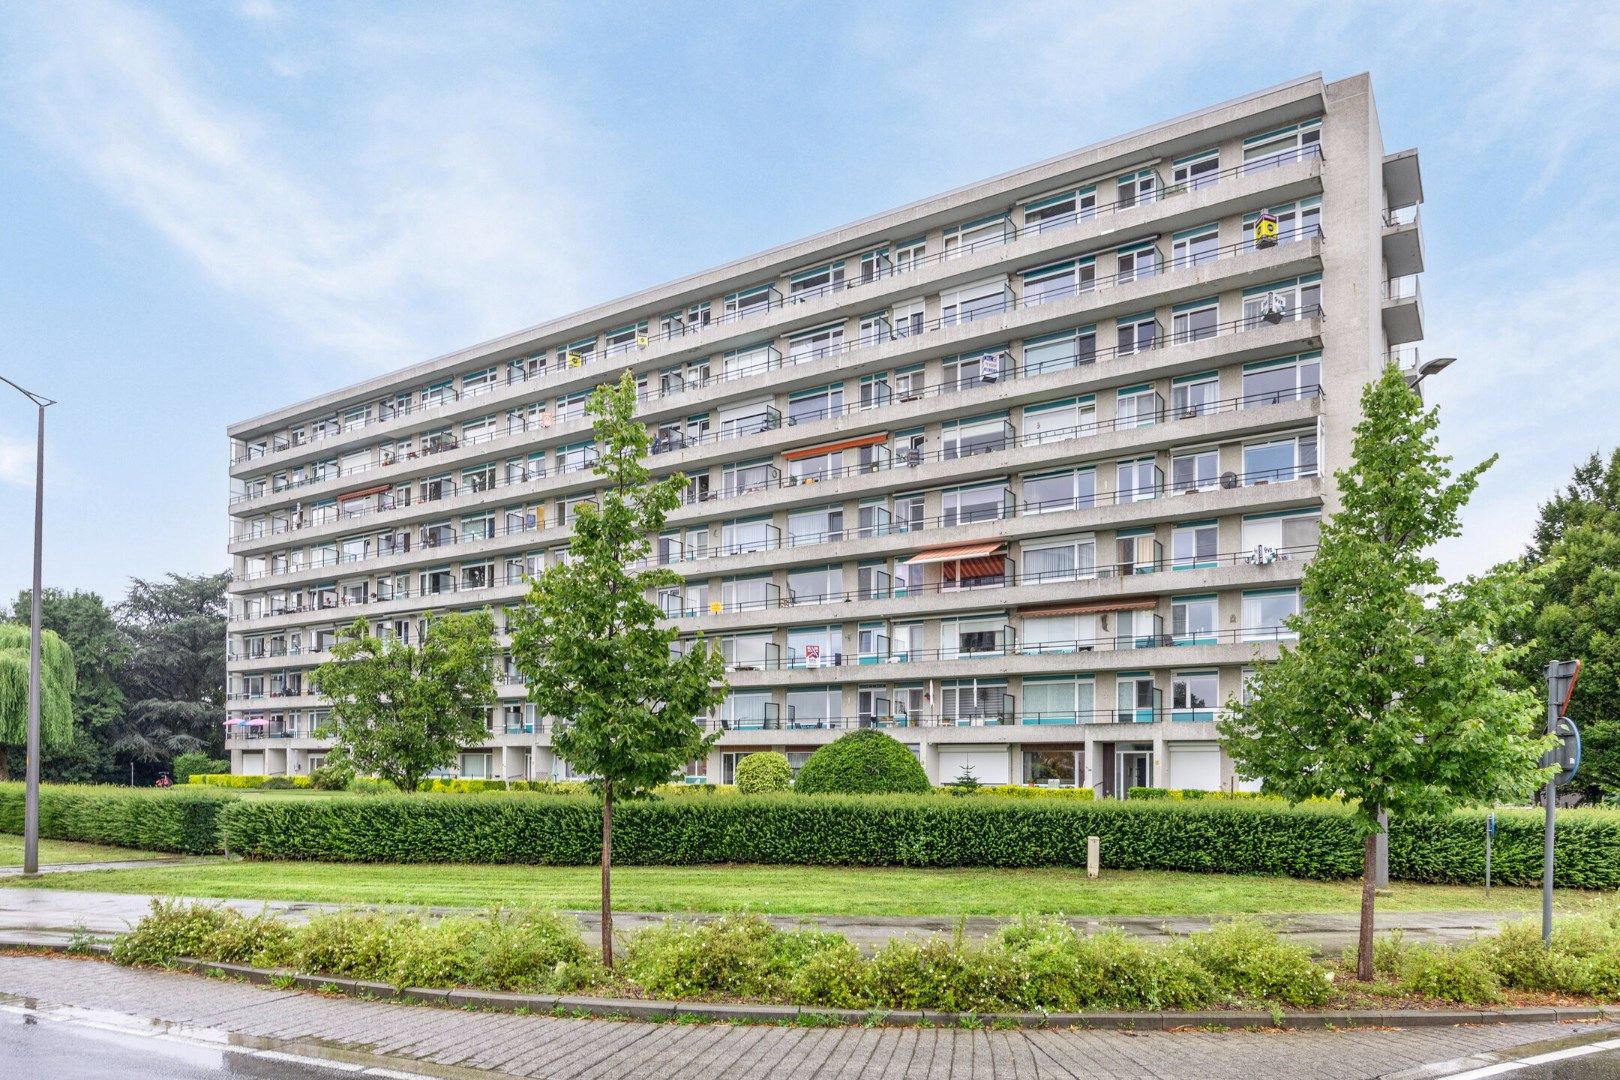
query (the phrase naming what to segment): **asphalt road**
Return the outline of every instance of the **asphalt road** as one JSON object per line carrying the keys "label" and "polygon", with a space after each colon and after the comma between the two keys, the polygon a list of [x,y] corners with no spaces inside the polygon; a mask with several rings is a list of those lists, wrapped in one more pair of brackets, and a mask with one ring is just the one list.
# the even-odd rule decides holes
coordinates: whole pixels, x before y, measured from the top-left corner
{"label": "asphalt road", "polygon": [[[219,1080],[223,1078],[257,1078],[261,1080],[331,1080],[369,1075],[353,1068],[330,1068],[289,1055],[273,1055],[266,1052],[130,1033],[65,1020],[45,1019],[9,1010],[0,1012],[0,1075],[9,1080],[180,1080]],[[370,1077],[390,1074],[373,1072]]]}

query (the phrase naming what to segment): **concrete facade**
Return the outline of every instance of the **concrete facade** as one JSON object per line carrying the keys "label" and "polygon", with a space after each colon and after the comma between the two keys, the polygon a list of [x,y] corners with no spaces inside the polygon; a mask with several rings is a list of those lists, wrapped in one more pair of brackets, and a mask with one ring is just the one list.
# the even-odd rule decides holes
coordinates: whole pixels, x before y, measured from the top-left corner
{"label": "concrete facade", "polygon": [[[526,576],[567,550],[570,507],[593,492],[585,395],[629,368],[641,384],[656,473],[684,472],[691,487],[655,550],[686,582],[657,599],[682,634],[702,634],[727,652],[732,696],[708,722],[724,732],[709,759],[688,765],[691,782],[728,782],[740,754],[777,748],[795,761],[850,728],[878,725],[912,746],[937,783],[971,768],[981,782],[1086,785],[1116,797],[1132,786],[1243,787],[1218,743],[1214,722],[1251,667],[1274,654],[1350,447],[1360,389],[1388,361],[1411,367],[1422,330],[1420,184],[1416,151],[1385,155],[1368,77],[1326,83],[1313,75],[232,425],[228,743],[237,772],[301,775],[321,762],[323,705],[307,686],[338,630],[358,617],[414,641],[431,612],[491,607],[498,618],[526,592]],[[517,676],[503,670],[488,743],[461,756],[460,775],[517,779],[567,776]]]}

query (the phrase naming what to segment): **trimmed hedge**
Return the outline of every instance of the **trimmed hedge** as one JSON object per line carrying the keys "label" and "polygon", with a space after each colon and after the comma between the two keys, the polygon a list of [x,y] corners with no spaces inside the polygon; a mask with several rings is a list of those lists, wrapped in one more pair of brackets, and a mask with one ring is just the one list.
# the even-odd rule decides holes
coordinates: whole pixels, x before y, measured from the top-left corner
{"label": "trimmed hedge", "polygon": [[[1109,868],[1278,875],[1336,880],[1360,874],[1362,847],[1348,812],[1336,807],[1300,807],[1256,801],[1092,803],[1031,799],[777,795],[631,801],[615,809],[615,860],[622,865],[683,865],[713,863],[890,866],[1084,866],[1088,835],[1100,836],[1103,864]],[[589,865],[599,859],[600,805],[589,798],[502,799],[474,796],[453,800],[389,797],[360,800],[245,800],[230,806],[220,818],[230,851],[263,858],[364,861]],[[1442,820],[1395,825],[1390,844],[1391,876],[1400,880],[1470,884],[1483,879],[1483,814],[1456,814]],[[1561,814],[1557,882],[1565,887],[1620,888],[1620,813],[1586,811]],[[1499,812],[1492,878],[1503,884],[1532,884],[1540,879],[1540,817],[1533,812]]]}
{"label": "trimmed hedge", "polygon": [[[219,816],[224,807],[235,801],[232,796],[204,790],[123,788],[111,786],[42,785],[40,795],[40,836],[51,839],[89,842],[147,850],[209,855],[221,851]],[[0,832],[22,833],[24,817],[24,787],[20,784],[0,784]]]}
{"label": "trimmed hedge", "polygon": [[235,774],[226,772],[193,774],[187,777],[186,784],[233,789],[253,789],[262,787],[272,780],[287,782],[279,785],[296,789],[305,789],[313,786],[310,776],[276,776]]}
{"label": "trimmed hedge", "polygon": [[804,794],[883,794],[894,793],[923,794],[931,791],[932,787],[923,768],[911,751],[890,735],[870,728],[847,733],[813,751],[803,764],[794,783],[794,790]]}
{"label": "trimmed hedge", "polygon": [[1183,801],[1212,800],[1248,800],[1263,799],[1273,801],[1282,801],[1279,796],[1256,792],[1192,789],[1170,789],[1151,787],[1129,787],[1127,791],[1127,799]]}

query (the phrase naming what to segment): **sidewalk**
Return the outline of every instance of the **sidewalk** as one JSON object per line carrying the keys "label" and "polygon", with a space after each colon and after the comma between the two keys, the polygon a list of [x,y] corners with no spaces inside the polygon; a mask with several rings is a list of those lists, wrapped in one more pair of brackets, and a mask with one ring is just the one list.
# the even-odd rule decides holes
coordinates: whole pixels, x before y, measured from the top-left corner
{"label": "sidewalk", "polygon": [[721,1076],[731,1080],[777,1077],[1005,1080],[1009,1078],[1143,1078],[1361,1080],[1545,1041],[1615,1034],[1620,1024],[1518,1024],[1378,1030],[1120,1032],[1064,1030],[985,1031],[956,1028],[826,1028],[638,1023],[485,1013],[323,997],[173,973],[124,969],[103,962],[32,956],[0,957],[0,1004],[105,1023],[116,1020],[128,1029],[223,1032],[231,1043],[325,1057],[359,1066],[403,1067],[450,1076],[488,1069],[499,1075],[577,1080],[675,1080]]}
{"label": "sidewalk", "polygon": [[[0,889],[0,934],[9,940],[65,944],[79,928],[98,936],[121,933],[148,912],[151,896],[47,889]],[[912,934],[953,933],[960,923],[969,936],[986,936],[1008,920],[995,917],[909,917],[796,916],[772,918],[772,922],[786,929],[809,923],[840,933],[863,949],[872,949],[892,938]],[[1413,942],[1452,943],[1494,930],[1508,917],[1501,913],[1463,912],[1381,914],[1376,921],[1379,931],[1401,929]],[[1262,917],[1281,933],[1323,954],[1334,954],[1355,941],[1359,919],[1353,914],[1296,914]],[[1224,920],[1198,917],[1077,917],[1068,921],[1088,933],[1110,926],[1150,940],[1190,933]],[[221,903],[250,914],[267,907],[293,923],[306,920],[312,913],[337,909],[340,905],[258,900],[201,900],[205,903]],[[672,917],[663,913],[614,912],[615,930],[625,934]],[[573,912],[588,940],[599,934],[599,914],[593,911]],[[438,914],[469,909],[429,909]]]}

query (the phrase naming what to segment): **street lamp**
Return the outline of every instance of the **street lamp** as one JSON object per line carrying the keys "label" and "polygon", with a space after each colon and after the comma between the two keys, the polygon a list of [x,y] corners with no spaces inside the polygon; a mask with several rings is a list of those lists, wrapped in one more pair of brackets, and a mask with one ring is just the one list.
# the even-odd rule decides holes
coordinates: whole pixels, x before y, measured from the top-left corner
{"label": "street lamp", "polygon": [[0,380],[20,392],[37,407],[36,474],[31,605],[31,630],[28,709],[26,743],[26,781],[24,835],[24,876],[36,876],[38,872],[40,745],[42,606],[42,545],[45,409],[57,402],[27,390],[1,375]]}
{"label": "street lamp", "polygon": [[1415,376],[1408,374],[1407,379],[1409,388],[1416,389],[1425,378],[1438,373],[1444,370],[1456,361],[1456,357],[1438,357],[1421,364],[1417,367]]}

